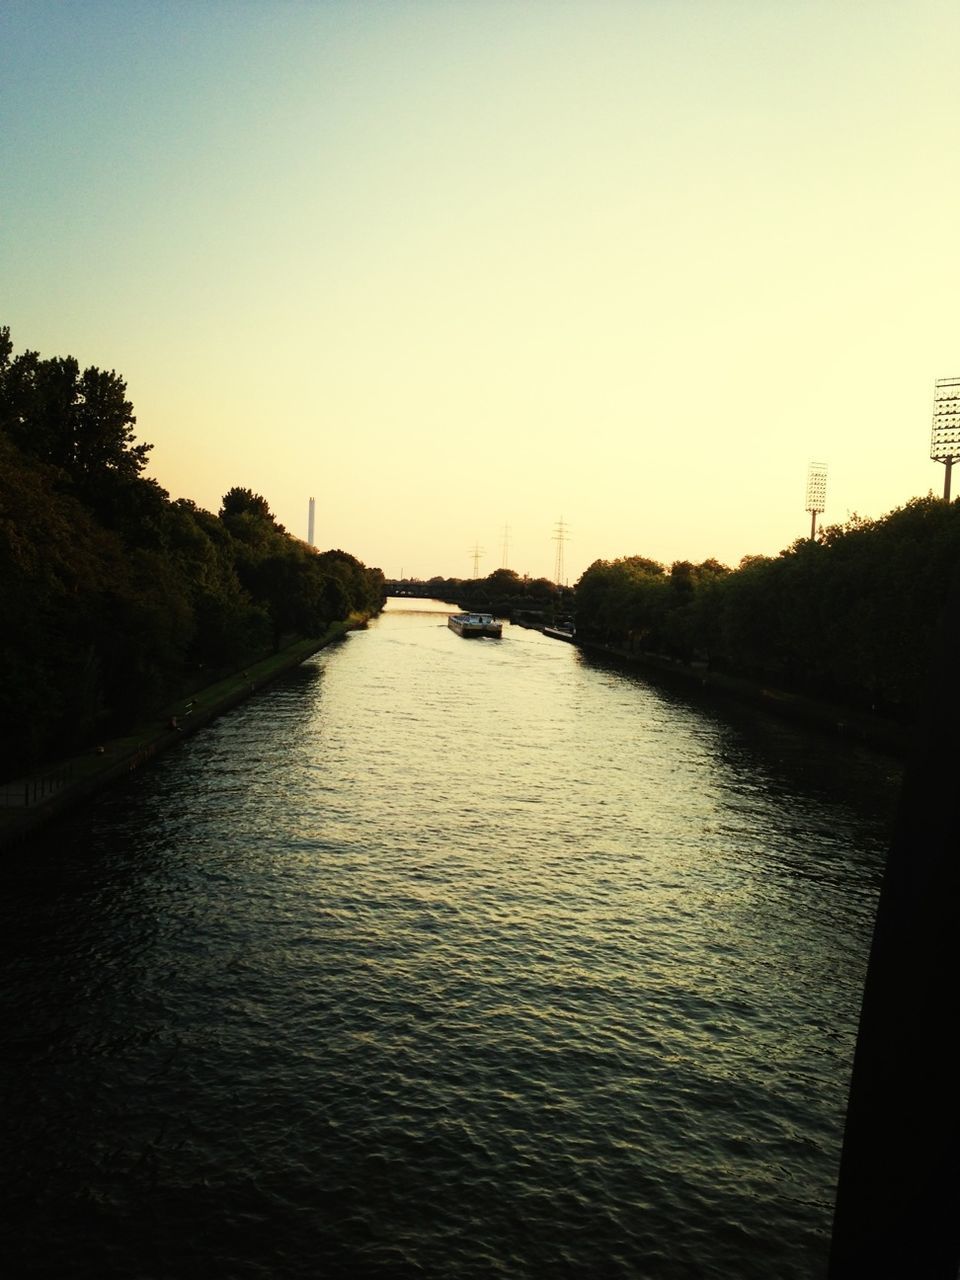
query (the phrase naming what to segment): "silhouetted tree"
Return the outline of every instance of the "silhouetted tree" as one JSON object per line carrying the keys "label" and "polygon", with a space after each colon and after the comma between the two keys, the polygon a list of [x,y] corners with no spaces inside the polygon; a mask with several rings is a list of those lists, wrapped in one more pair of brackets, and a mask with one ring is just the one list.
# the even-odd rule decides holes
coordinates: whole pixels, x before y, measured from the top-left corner
{"label": "silhouetted tree", "polygon": [[220,518],[242,515],[249,515],[275,524],[273,515],[265,498],[261,494],[256,494],[248,488],[233,487],[223,497],[220,512]]}
{"label": "silhouetted tree", "polygon": [[9,327],[0,328],[0,589],[5,625],[0,631],[0,771],[9,774],[65,752],[158,707],[186,687],[196,688],[201,669],[231,669],[263,655],[288,632],[317,637],[335,619],[378,611],[383,601],[383,575],[339,550],[324,559],[282,530],[262,495],[237,487],[227,492],[219,518],[184,500],[173,502],[157,482],[141,474],[151,446],[134,441],[134,417],[122,378],[92,367],[82,372],[73,357],[42,358],[34,351],[14,356]]}

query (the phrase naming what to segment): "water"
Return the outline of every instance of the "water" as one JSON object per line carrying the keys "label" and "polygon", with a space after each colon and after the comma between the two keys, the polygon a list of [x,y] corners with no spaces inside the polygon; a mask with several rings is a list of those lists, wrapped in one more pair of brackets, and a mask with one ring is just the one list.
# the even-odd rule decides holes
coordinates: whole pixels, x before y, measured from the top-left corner
{"label": "water", "polygon": [[8,1247],[16,1274],[119,1277],[500,1277],[805,1278],[823,1275],[858,1006],[895,782],[889,765],[754,716],[697,705],[532,632],[506,626],[503,641],[458,639],[437,612],[402,612],[398,601],[384,616],[192,739],[0,868],[6,1051],[4,1130]]}

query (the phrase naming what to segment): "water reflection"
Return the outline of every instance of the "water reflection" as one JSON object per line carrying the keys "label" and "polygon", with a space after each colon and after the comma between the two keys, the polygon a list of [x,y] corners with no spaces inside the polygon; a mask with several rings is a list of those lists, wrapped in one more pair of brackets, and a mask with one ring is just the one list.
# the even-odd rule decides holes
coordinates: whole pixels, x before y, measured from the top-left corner
{"label": "water reflection", "polygon": [[[10,1076],[11,1195],[36,1242],[23,1256],[57,1274],[387,1275],[521,1276],[604,1275],[807,1277],[822,1272],[845,1088],[884,836],[884,817],[862,804],[861,782],[887,769],[751,716],[728,716],[581,657],[569,646],[511,626],[500,643],[462,640],[420,602],[384,617],[210,728],[2,870],[6,1024],[20,1028]],[[159,1220],[165,1225],[155,1257],[143,1251]]]}

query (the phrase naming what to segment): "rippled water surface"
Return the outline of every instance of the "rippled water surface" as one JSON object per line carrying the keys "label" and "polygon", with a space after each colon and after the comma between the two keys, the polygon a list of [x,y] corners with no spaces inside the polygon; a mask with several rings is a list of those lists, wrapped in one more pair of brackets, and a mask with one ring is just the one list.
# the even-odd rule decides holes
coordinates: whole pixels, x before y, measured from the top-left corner
{"label": "rippled water surface", "polygon": [[219,721],[34,846],[9,855],[0,871],[5,1019],[5,1196],[17,1273],[135,1277],[501,1277],[802,1278],[822,1276],[858,1007],[894,784],[891,766],[775,724],[698,705],[533,632],[506,626],[503,640],[462,641],[436,612],[407,612],[395,601],[382,618]]}

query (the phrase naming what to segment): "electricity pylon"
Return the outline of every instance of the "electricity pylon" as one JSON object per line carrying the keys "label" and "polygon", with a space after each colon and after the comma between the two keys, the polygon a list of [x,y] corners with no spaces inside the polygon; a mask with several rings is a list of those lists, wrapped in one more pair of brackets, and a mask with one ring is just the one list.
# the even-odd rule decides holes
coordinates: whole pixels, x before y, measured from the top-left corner
{"label": "electricity pylon", "polygon": [[568,533],[568,527],[561,516],[556,526],[552,538],[557,544],[555,562],[555,581],[558,586],[564,586],[564,546]]}

